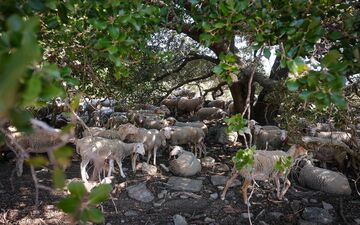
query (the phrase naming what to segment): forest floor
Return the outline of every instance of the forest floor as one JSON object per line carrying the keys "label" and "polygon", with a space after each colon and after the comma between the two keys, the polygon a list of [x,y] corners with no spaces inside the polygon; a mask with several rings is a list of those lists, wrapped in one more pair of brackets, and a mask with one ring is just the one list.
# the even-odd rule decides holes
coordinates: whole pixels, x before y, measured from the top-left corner
{"label": "forest floor", "polygon": [[[234,152],[218,147],[214,147],[209,150],[209,155],[216,160],[216,165],[211,168],[203,168],[200,174],[190,178],[203,181],[202,191],[188,195],[183,192],[171,190],[167,184],[168,177],[173,176],[170,172],[166,172],[158,167],[158,176],[152,177],[143,174],[139,170],[135,175],[128,170],[126,179],[121,178],[118,173],[115,174],[114,187],[111,200],[106,201],[102,206],[106,221],[105,225],[124,224],[134,225],[139,224],[162,224],[167,225],[174,224],[173,216],[178,214],[185,218],[188,224],[249,224],[247,217],[247,207],[243,202],[238,187],[230,188],[224,201],[220,200],[221,187],[213,185],[210,176],[219,175],[229,176],[231,165],[231,156]],[[260,181],[260,187],[256,188],[252,197],[250,211],[252,215],[252,224],[272,225],[293,224],[318,224],[316,217],[311,222],[302,220],[304,209],[309,207],[326,208],[332,219],[325,224],[360,224],[360,196],[353,190],[352,196],[339,197],[293,185],[285,196],[287,199],[283,201],[276,201],[274,186]],[[41,189],[39,199],[40,205],[38,209],[34,209],[35,197],[35,189],[29,168],[25,165],[23,174],[19,179],[15,174],[12,188],[9,179],[15,165],[14,161],[4,160],[0,162],[0,224],[27,224],[31,225],[44,224],[71,224],[71,219],[55,207],[61,197],[65,196],[67,192],[57,191],[49,192]],[[154,195],[154,201],[147,203],[140,202],[129,197],[126,191],[126,187],[146,181],[146,186]],[[79,159],[74,157],[72,164],[66,171],[67,179],[73,179],[80,178]],[[51,186],[51,173],[46,169],[38,169],[37,175],[41,184]],[[158,164],[162,163],[168,166],[168,160],[165,155],[158,158]],[[124,168],[130,168],[129,160],[125,160]],[[326,217],[326,215],[315,215],[319,217]],[[161,197],[161,192],[166,194]]]}

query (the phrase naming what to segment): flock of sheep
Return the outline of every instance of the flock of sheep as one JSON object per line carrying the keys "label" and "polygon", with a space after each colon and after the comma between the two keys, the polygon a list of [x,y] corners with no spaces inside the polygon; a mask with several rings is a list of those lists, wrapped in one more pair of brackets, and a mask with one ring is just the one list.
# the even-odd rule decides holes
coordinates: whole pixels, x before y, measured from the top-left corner
{"label": "flock of sheep", "polygon": [[[196,172],[200,171],[201,165],[198,159],[206,154],[205,137],[210,134],[208,124],[222,123],[225,116],[232,114],[233,104],[220,100],[216,100],[204,103],[203,98],[194,98],[194,94],[186,90],[177,96],[170,97],[162,101],[159,107],[146,104],[139,110],[129,110],[115,111],[113,107],[103,107],[97,108],[90,103],[82,105],[78,112],[79,117],[84,121],[87,126],[77,125],[76,137],[73,142],[76,146],[76,151],[81,157],[80,171],[82,179],[87,182],[89,178],[86,168],[91,161],[94,166],[91,180],[101,179],[101,172],[108,171],[106,176],[110,176],[114,170],[114,160],[118,166],[120,175],[125,178],[122,166],[124,158],[130,157],[133,172],[135,172],[138,155],[147,155],[147,164],[151,161],[156,167],[157,153],[160,149],[170,149],[169,156],[178,155],[178,159],[169,165],[175,168],[182,168],[185,172],[178,171],[174,174],[190,176],[195,174],[191,172],[187,173],[186,169],[194,167]],[[247,190],[253,180],[266,180],[270,178],[275,180],[277,191],[277,197],[281,199],[285,194],[291,183],[283,173],[275,170],[275,163],[282,157],[291,156],[295,158],[306,154],[306,150],[301,146],[293,145],[288,152],[280,151],[287,148],[287,132],[275,126],[261,126],[252,121],[251,132],[258,150],[255,153],[255,161],[251,171],[247,168],[240,171],[234,170],[222,194],[223,200],[229,186],[236,176],[240,175],[245,179],[242,189],[244,202],[247,202]],[[43,131],[37,131],[28,135],[12,133],[13,137],[26,151],[39,153],[48,151],[49,147],[61,142],[61,136],[57,133],[47,133]],[[23,158],[19,157],[17,161],[18,176],[22,173]],[[285,179],[285,186],[281,191],[279,178]],[[307,182],[316,187],[318,181],[314,178]],[[227,144],[235,144],[237,137],[233,142]],[[13,142],[7,144],[13,147]],[[183,149],[191,149],[191,152]],[[303,147],[308,148],[311,144]]]}

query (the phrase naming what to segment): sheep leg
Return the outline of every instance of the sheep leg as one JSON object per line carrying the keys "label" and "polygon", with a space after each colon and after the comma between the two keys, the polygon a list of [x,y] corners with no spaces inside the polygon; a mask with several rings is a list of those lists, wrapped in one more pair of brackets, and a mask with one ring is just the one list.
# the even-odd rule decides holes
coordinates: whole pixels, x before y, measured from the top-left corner
{"label": "sheep leg", "polygon": [[83,158],[80,164],[81,176],[83,181],[87,182],[88,176],[87,171],[86,173],[86,168],[90,161],[89,159],[85,159]]}
{"label": "sheep leg", "polygon": [[22,175],[23,171],[23,167],[24,157],[20,154],[16,161],[17,176],[20,177]]}
{"label": "sheep leg", "polygon": [[282,199],[291,185],[291,183],[286,177],[284,182],[285,184],[283,185],[285,185],[283,190],[282,191],[279,199]]}
{"label": "sheep leg", "polygon": [[114,161],[115,160],[111,159],[109,161],[109,168],[108,175],[106,176],[110,177],[113,169],[114,167]]}
{"label": "sheep leg", "polygon": [[117,162],[120,172],[121,177],[125,178],[126,177],[122,169],[122,162],[121,161],[119,162],[118,160]]}
{"label": "sheep leg", "polygon": [[153,165],[157,166],[156,165],[156,161],[157,153],[157,147],[154,147],[153,152],[153,158],[154,156],[153,161]]}
{"label": "sheep leg", "polygon": [[274,178],[275,184],[276,184],[277,198],[280,199],[282,198],[280,197],[281,195],[281,191],[279,190],[281,190],[279,177],[277,174]]}
{"label": "sheep leg", "polygon": [[136,165],[137,155],[139,154],[133,153],[131,156],[131,160],[132,168],[133,172],[136,172]]}
{"label": "sheep leg", "polygon": [[151,155],[151,151],[152,150],[148,151],[147,163],[149,164],[152,154]]}
{"label": "sheep leg", "polygon": [[241,191],[243,196],[243,200],[246,205],[248,205],[249,204],[247,195],[247,191],[248,189],[251,185],[251,180],[245,178],[244,182],[242,186]]}
{"label": "sheep leg", "polygon": [[239,175],[236,169],[234,167],[232,174],[232,175],[228,180],[223,191],[221,195],[221,199],[224,200],[225,200],[225,196],[228,189],[233,182],[237,177]]}

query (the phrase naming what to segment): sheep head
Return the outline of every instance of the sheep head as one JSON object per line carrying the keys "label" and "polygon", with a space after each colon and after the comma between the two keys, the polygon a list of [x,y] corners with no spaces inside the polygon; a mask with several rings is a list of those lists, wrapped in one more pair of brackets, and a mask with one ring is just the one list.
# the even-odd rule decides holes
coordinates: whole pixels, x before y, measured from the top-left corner
{"label": "sheep head", "polygon": [[169,155],[170,157],[175,156],[181,155],[184,151],[184,149],[180,146],[174,146],[172,150]]}
{"label": "sheep head", "polygon": [[293,145],[292,145],[288,152],[289,154],[290,155],[294,157],[295,158],[296,158],[303,155],[307,155],[307,150],[303,147],[299,145],[295,145],[297,144]]}
{"label": "sheep head", "polygon": [[165,127],[161,129],[160,132],[162,132],[162,133],[165,137],[166,139],[170,139],[171,137],[171,128],[169,127]]}
{"label": "sheep head", "polygon": [[134,153],[139,153],[137,154],[144,155],[145,153],[145,149],[143,143],[135,143],[134,146],[134,150],[133,148]]}

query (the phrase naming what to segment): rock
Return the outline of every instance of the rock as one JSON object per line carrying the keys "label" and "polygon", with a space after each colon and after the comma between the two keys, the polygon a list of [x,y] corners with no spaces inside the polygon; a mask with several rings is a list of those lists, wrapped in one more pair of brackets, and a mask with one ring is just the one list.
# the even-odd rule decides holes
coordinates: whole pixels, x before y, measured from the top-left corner
{"label": "rock", "polygon": [[[240,216],[245,219],[248,219],[249,218],[249,214],[247,213],[241,213]],[[250,218],[253,218],[253,214],[251,212],[250,214]]]}
{"label": "rock", "polygon": [[312,203],[317,203],[319,202],[315,199],[310,199],[309,202]]}
{"label": "rock", "polygon": [[190,197],[187,195],[180,195],[179,197],[182,199],[188,199]]}
{"label": "rock", "polygon": [[169,192],[167,190],[163,190],[159,193],[158,193],[157,197],[160,199],[164,198],[167,194]]}
{"label": "rock", "polygon": [[259,225],[270,225],[264,221],[259,221]]}
{"label": "rock", "polygon": [[218,197],[219,196],[218,193],[215,192],[215,193],[210,194],[210,198],[214,200],[216,200]]}
{"label": "rock", "polygon": [[209,217],[206,217],[204,220],[204,222],[208,223],[212,223],[216,221],[216,220]]}
{"label": "rock", "polygon": [[162,205],[165,201],[165,199],[162,199],[158,201],[153,203],[154,208],[155,207],[159,207],[162,206]]}
{"label": "rock", "polygon": [[173,216],[174,225],[186,225],[188,224],[185,218],[182,216],[178,214],[177,214]]}
{"label": "rock", "polygon": [[221,163],[218,165],[216,165],[215,170],[218,172],[226,172],[230,171],[229,165],[228,167],[226,164]]}
{"label": "rock", "polygon": [[127,188],[126,189],[128,194],[130,198],[132,198],[141,202],[145,202],[146,203],[150,202],[154,200],[154,196],[151,191],[147,189],[146,184],[147,183],[139,183],[141,184],[134,185]]}
{"label": "rock", "polygon": [[174,175],[187,177],[189,176],[193,176],[201,171],[201,166],[200,162],[195,156],[192,152],[184,151],[179,155],[179,157],[178,158],[170,161],[169,164],[170,164],[169,168],[170,170]]}
{"label": "rock", "polygon": [[278,219],[285,214],[278,212],[271,212],[267,214],[269,215],[269,216],[274,218],[277,219]]}
{"label": "rock", "polygon": [[292,208],[293,212],[298,212],[301,208],[301,202],[299,200],[295,200],[291,202],[290,203],[290,207]]}
{"label": "rock", "polygon": [[187,178],[177,177],[170,177],[167,183],[170,187],[170,189],[179,191],[196,192],[200,191],[202,188],[203,182],[200,180],[196,180]]}
{"label": "rock", "polygon": [[215,159],[209,156],[207,156],[201,159],[201,165],[204,167],[213,167],[215,164]]}
{"label": "rock", "polygon": [[354,219],[355,223],[358,225],[360,225],[360,218],[356,218],[358,219]]}
{"label": "rock", "polygon": [[328,224],[332,223],[333,219],[333,217],[329,214],[327,210],[321,208],[315,207],[309,207],[305,208],[302,214],[302,218],[307,221],[320,224]]}
{"label": "rock", "polygon": [[334,208],[332,205],[323,201],[322,202],[323,208],[326,210],[333,210]]}
{"label": "rock", "polygon": [[298,225],[318,225],[318,223],[311,222],[300,219],[298,222]]}
{"label": "rock", "polygon": [[124,215],[129,217],[132,216],[138,216],[138,212],[133,210],[128,210],[130,211],[126,211],[124,214]]}
{"label": "rock", "polygon": [[157,173],[157,167],[153,165],[151,165],[147,163],[143,162],[141,166],[142,172],[145,174],[147,174],[151,176],[155,176]]}
{"label": "rock", "polygon": [[[214,186],[218,186],[222,185],[224,186],[229,178],[229,177],[217,175],[213,175],[212,177],[211,175],[211,182]],[[237,179],[235,179],[233,183],[232,183],[230,187],[240,186],[241,184],[241,182]]]}

